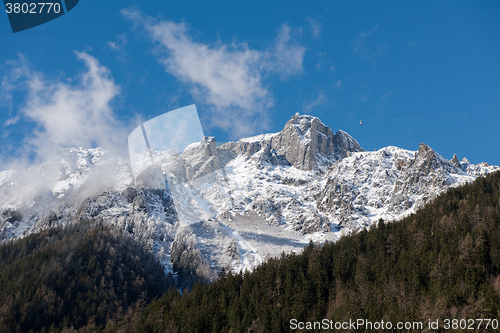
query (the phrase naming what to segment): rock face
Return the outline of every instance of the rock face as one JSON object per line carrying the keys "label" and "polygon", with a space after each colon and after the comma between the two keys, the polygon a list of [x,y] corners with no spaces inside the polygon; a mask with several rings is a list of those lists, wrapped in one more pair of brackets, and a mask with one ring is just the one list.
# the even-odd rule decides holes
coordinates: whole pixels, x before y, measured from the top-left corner
{"label": "rock face", "polygon": [[[214,138],[208,137],[187,147],[185,151],[174,156],[164,152],[153,152],[157,163],[134,183],[128,161],[108,154],[101,149],[70,148],[55,161],[36,166],[23,172],[12,170],[0,172],[0,241],[20,237],[79,219],[98,218],[120,228],[155,253],[167,269],[182,274],[193,274],[209,279],[215,271],[229,267],[235,270],[252,269],[267,256],[278,256],[284,251],[298,251],[311,240],[336,240],[339,236],[371,225],[380,219],[396,220],[413,212],[447,189],[473,180],[477,177],[500,169],[486,163],[472,164],[465,158],[460,161],[456,155],[449,161],[422,142],[416,152],[391,146],[372,152],[365,152],[355,139],[343,131],[333,132],[316,117],[296,115],[288,121],[281,132],[261,135],[217,146]],[[195,217],[190,223],[182,223],[182,216]],[[191,184],[198,184],[196,191],[192,192]],[[169,182],[170,188],[165,187],[166,178]]]}
{"label": "rock face", "polygon": [[271,139],[271,147],[279,152],[281,152],[292,165],[301,170],[311,170],[316,168],[318,164],[317,156],[320,155],[327,157],[333,156],[335,151],[333,143],[333,134],[331,129],[325,126],[316,118],[309,116],[294,116],[291,120],[287,122],[283,130],[276,136]]}
{"label": "rock face", "polygon": [[183,161],[186,179],[190,180],[201,177],[214,171],[220,169],[220,163],[217,157],[216,142],[213,137],[205,137],[200,143],[196,143],[189,146],[183,151],[180,157]]}
{"label": "rock face", "polygon": [[[416,168],[420,171],[427,175],[433,171],[441,167],[447,170],[448,172],[457,173],[459,169],[457,167],[453,162],[453,159],[449,161],[443,158],[427,145],[425,143],[421,143],[418,150],[416,154],[414,163]],[[457,161],[456,155],[454,155]]]}
{"label": "rock face", "polygon": [[358,142],[347,133],[341,130],[340,130],[336,133],[335,133],[333,141],[335,149],[335,158],[338,160],[347,157],[349,152],[360,152],[365,150],[359,146]]}
{"label": "rock face", "polygon": [[343,159],[330,168],[327,174],[328,179],[324,187],[317,195],[319,210],[328,214],[341,225],[350,228],[367,226],[374,222],[374,218],[382,218],[386,220],[396,220],[418,209],[451,186],[456,186],[472,180],[476,177],[465,172],[454,164],[452,160],[446,160],[423,142],[416,152],[406,150],[395,147],[387,147],[375,152],[357,153]]}
{"label": "rock face", "polygon": [[297,115],[287,122],[283,130],[271,139],[271,148],[276,150],[279,154],[284,155],[287,161],[296,168],[303,170],[313,170],[321,166],[329,167],[333,162],[341,158],[346,157],[348,152],[355,152],[364,151],[359,145],[357,141],[345,132],[339,131],[334,135],[331,129],[323,124],[318,118],[306,115],[301,116]]}
{"label": "rock face", "polygon": [[281,160],[301,170],[314,170],[323,167],[330,167],[335,161],[347,156],[348,152],[355,152],[364,151],[360,146],[357,141],[344,131],[339,131],[334,134],[330,128],[326,126],[317,118],[312,116],[306,115],[301,116],[297,114],[288,121],[282,131],[272,136],[262,137],[262,140],[251,141],[245,140],[238,142],[236,149],[237,153],[248,157],[253,155],[262,149],[266,150],[266,156],[276,159],[276,163]]}

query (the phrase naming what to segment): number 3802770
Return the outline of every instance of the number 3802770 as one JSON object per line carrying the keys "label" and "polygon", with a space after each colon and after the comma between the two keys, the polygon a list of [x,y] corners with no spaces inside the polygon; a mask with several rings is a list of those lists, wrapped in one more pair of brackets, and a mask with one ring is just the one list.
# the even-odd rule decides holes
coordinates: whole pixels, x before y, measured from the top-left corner
{"label": "number 3802770", "polygon": [[26,2],[22,3],[5,3],[7,15],[12,13],[17,14],[23,13],[24,14],[40,14],[44,13],[48,14],[52,12],[58,14],[61,10],[61,5],[58,3],[37,3],[33,2],[29,3]]}

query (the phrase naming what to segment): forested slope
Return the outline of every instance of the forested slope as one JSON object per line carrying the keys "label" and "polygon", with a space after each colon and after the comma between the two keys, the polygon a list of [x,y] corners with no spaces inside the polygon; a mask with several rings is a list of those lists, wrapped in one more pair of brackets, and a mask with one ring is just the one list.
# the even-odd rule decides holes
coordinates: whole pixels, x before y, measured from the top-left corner
{"label": "forested slope", "polygon": [[[336,321],[348,321],[360,318],[375,322],[398,322],[419,321],[428,324],[428,320],[439,320],[442,332],[444,319],[499,319],[500,304],[500,173],[495,173],[465,186],[448,191],[416,214],[396,223],[386,224],[380,221],[378,227],[343,238],[335,244],[307,247],[301,255],[284,255],[279,259],[271,259],[251,273],[239,274],[225,274],[216,282],[208,286],[195,286],[191,292],[182,294],[172,288],[165,297],[151,303],[135,323],[123,323],[120,328],[138,332],[291,332],[290,320],[295,319],[300,322],[317,321],[327,318]],[[478,323],[474,322],[474,331],[482,331],[477,328]]]}
{"label": "forested slope", "polygon": [[138,309],[166,290],[173,284],[173,279],[166,277],[160,264],[136,242],[113,229],[104,226],[98,221],[82,221],[77,224],[50,229],[0,247],[0,332],[55,332],[70,328],[75,329],[86,328],[90,331],[95,331],[97,327],[104,327],[107,322],[111,322],[131,315],[131,311]]}
{"label": "forested slope", "polygon": [[[55,228],[0,247],[0,332],[81,331],[138,332],[292,332],[291,319],[301,322],[316,322],[326,318],[338,322],[360,319],[376,322],[424,322],[439,320],[442,332],[444,319],[498,319],[500,309],[500,173],[495,173],[463,187],[452,189],[415,214],[399,222],[387,224],[380,220],[378,226],[321,246],[310,245],[300,254],[289,254],[270,259],[250,273],[236,274],[222,272],[220,279],[209,285],[197,285],[181,294],[174,286],[164,294],[173,281],[165,276],[159,263],[138,244],[114,229],[102,226],[98,221],[84,221],[65,228]],[[474,321],[474,331],[482,331]]]}

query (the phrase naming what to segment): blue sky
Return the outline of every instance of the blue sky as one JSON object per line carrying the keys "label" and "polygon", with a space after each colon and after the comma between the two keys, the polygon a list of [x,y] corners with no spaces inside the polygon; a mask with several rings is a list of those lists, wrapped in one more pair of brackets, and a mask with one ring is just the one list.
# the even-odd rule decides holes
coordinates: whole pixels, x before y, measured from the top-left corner
{"label": "blue sky", "polygon": [[352,135],[367,151],[392,145],[417,151],[419,143],[425,142],[448,160],[456,153],[460,159],[466,156],[472,163],[486,162],[500,166],[500,1],[416,1],[412,3],[397,1],[265,1],[111,1],[82,0],[72,11],[55,20],[29,30],[12,34],[6,14],[0,16],[0,88],[1,164],[5,165],[15,159],[39,160],[65,146],[108,146],[126,149],[128,133],[142,120],[148,120],[165,112],[194,103],[197,107],[206,134],[215,136],[219,142],[256,134],[279,131],[295,112],[317,116],[334,131],[341,129]]}

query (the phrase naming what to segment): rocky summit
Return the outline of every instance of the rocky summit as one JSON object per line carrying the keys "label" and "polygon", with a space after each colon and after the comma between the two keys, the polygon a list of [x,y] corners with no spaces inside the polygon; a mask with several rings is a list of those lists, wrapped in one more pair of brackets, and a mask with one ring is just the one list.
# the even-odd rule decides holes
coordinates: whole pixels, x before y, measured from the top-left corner
{"label": "rocky summit", "polygon": [[[253,268],[268,257],[291,251],[299,251],[310,241],[337,240],[341,235],[370,226],[380,219],[394,221],[414,212],[448,188],[460,185],[500,169],[486,163],[472,164],[464,157],[460,162],[455,154],[449,161],[423,143],[414,151],[391,146],[367,153],[350,134],[340,130],[335,133],[317,117],[295,114],[279,133],[265,134],[217,145],[214,138],[208,137],[190,145],[180,154],[171,155],[166,152],[153,152],[158,165],[134,181],[128,160],[100,149],[69,148],[56,158],[24,170],[0,171],[0,241],[14,239],[51,227],[84,219],[100,219],[123,230],[155,254],[168,271],[212,279],[222,267],[238,271]],[[168,188],[146,186],[151,183],[160,184],[167,179]]]}
{"label": "rocky summit", "polygon": [[275,157],[267,160],[276,163],[281,161],[293,166],[298,169],[310,171],[329,167],[336,161],[347,156],[348,152],[355,152],[364,151],[359,145],[357,141],[345,132],[340,130],[334,134],[331,129],[323,124],[318,118],[306,115],[300,116],[297,114],[288,121],[282,131],[276,134],[260,136],[240,140],[236,145],[236,152],[249,157],[264,149],[264,156],[269,157]]}

